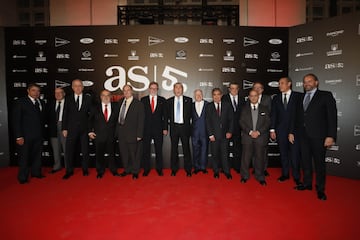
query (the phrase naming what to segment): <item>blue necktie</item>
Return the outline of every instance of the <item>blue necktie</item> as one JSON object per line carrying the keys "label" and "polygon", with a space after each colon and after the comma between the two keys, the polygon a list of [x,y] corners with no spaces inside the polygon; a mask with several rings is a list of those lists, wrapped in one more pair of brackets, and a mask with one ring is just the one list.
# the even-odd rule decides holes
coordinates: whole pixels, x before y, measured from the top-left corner
{"label": "blue necktie", "polygon": [[181,99],[177,98],[176,113],[175,117],[175,121],[176,123],[180,123],[180,100]]}

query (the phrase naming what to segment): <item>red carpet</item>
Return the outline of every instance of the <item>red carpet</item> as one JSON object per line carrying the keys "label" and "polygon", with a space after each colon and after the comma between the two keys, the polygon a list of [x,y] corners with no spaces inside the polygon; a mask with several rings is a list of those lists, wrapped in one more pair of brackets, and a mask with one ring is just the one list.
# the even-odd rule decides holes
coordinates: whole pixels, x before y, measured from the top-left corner
{"label": "red carpet", "polygon": [[170,177],[170,171],[166,169],[164,177],[158,177],[154,170],[148,177],[141,177],[135,181],[129,176],[124,178],[114,177],[107,172],[102,180],[96,179],[95,169],[90,169],[90,177],[83,177],[80,169],[76,170],[74,176],[66,181],[61,179],[64,171],[52,175],[46,174],[46,179],[31,179],[31,184],[19,185],[16,180],[17,168],[0,168],[0,238],[4,240],[30,239],[39,240],[74,239],[191,239],[303,239],[359,239],[360,233],[359,221],[360,213],[360,181],[330,176],[327,179],[327,190],[328,200],[324,202],[317,199],[315,190],[302,192],[293,190],[293,182],[278,183],[276,179],[280,173],[280,169],[271,169],[267,187],[262,186],[252,178],[244,185],[240,183],[240,175],[233,173],[233,180],[227,180],[223,174],[219,179],[214,179],[211,171],[206,176],[200,173],[190,178],[185,177],[184,171],[180,170],[176,177]]}

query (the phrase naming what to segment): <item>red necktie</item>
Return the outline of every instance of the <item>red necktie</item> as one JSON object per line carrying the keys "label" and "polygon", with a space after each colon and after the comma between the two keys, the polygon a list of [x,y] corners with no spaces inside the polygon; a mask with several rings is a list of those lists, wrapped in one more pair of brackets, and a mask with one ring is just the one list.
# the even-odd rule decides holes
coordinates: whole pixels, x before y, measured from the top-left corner
{"label": "red necktie", "polygon": [[154,96],[152,96],[151,101],[151,109],[152,113],[153,113],[155,109],[154,108],[155,105],[154,100]]}
{"label": "red necktie", "polygon": [[217,105],[216,111],[218,115],[219,117],[221,113],[220,112],[220,105],[218,102]]}
{"label": "red necktie", "polygon": [[108,111],[107,104],[105,104],[104,117],[106,122],[108,122]]}

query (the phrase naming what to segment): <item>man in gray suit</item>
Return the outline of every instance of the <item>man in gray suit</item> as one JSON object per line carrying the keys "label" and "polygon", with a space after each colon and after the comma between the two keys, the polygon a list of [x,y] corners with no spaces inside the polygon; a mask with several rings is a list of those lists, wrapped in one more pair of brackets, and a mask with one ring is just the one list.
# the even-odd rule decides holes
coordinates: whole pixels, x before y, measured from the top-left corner
{"label": "man in gray suit", "polygon": [[265,186],[266,184],[264,173],[265,164],[264,160],[264,156],[266,152],[266,146],[269,138],[270,116],[268,108],[258,103],[258,98],[259,96],[256,90],[251,90],[249,93],[249,100],[242,110],[240,117],[241,136],[243,147],[241,169],[240,168],[241,180],[242,183],[246,183],[249,178],[249,167],[251,159],[255,157],[254,163],[255,177],[260,183],[261,185]]}

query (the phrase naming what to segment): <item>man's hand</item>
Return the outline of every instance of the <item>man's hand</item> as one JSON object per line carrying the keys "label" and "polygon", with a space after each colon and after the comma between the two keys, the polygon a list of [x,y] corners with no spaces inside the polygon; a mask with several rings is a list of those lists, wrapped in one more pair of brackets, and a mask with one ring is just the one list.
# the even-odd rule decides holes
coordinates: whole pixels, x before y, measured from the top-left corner
{"label": "man's hand", "polygon": [[255,139],[259,137],[260,134],[259,131],[252,131],[250,135],[251,137]]}
{"label": "man's hand", "polygon": [[65,138],[67,137],[68,133],[68,131],[67,130],[63,130],[62,133]]}
{"label": "man's hand", "polygon": [[288,137],[289,142],[292,144],[294,144],[295,138],[294,139],[294,134],[289,134]]}
{"label": "man's hand", "polygon": [[21,147],[24,143],[24,138],[22,137],[17,139],[16,140],[16,144],[20,145]]}
{"label": "man's hand", "polygon": [[333,144],[334,146],[335,140],[334,142],[334,138],[330,137],[326,137],[324,143],[324,147],[328,148],[332,146]]}
{"label": "man's hand", "polygon": [[96,134],[93,132],[91,132],[88,134],[90,139],[94,140],[96,138]]}

